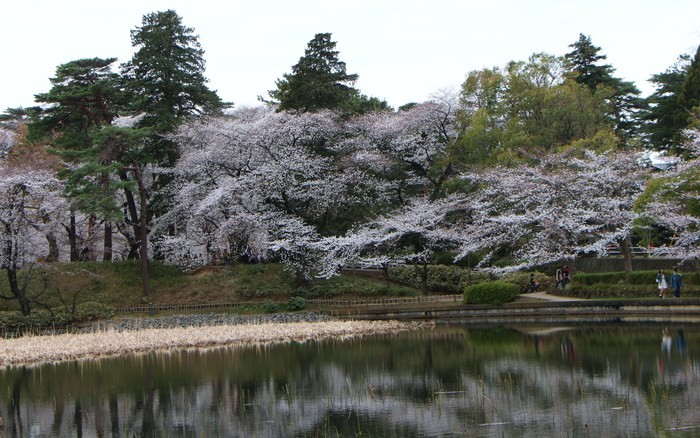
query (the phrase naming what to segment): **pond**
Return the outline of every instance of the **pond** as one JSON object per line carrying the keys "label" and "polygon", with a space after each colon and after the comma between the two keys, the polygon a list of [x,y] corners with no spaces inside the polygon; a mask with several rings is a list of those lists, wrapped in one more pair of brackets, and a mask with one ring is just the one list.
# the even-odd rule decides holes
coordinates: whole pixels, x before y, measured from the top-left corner
{"label": "pond", "polygon": [[481,327],[448,325],[399,334],[370,336],[359,339],[286,344],[277,346],[192,350],[0,370],[0,410],[6,437],[125,436],[210,437],[323,437],[327,436],[416,437],[466,436],[473,437],[528,436],[613,437],[700,436],[700,325],[627,325]]}

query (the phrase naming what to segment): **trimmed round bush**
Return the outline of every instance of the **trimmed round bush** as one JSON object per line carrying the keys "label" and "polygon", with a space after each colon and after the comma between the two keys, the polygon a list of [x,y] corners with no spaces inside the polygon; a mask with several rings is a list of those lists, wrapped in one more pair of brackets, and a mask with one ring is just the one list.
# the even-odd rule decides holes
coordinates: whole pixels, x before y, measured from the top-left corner
{"label": "trimmed round bush", "polygon": [[516,300],[520,293],[520,288],[517,284],[500,281],[480,283],[466,288],[464,294],[464,302],[468,304],[484,304],[501,305]]}

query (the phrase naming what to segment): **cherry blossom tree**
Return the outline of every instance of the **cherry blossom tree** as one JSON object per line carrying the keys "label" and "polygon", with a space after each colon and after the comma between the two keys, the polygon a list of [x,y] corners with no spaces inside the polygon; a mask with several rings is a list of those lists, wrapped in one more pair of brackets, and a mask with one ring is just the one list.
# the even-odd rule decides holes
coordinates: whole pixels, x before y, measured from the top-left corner
{"label": "cherry blossom tree", "polygon": [[400,205],[410,203],[411,198],[420,195],[435,199],[440,193],[447,178],[453,174],[451,165],[447,158],[448,149],[458,136],[454,125],[456,114],[459,109],[458,96],[446,91],[431,100],[397,112],[375,112],[352,120],[348,125],[352,136],[342,145],[352,151],[355,162],[385,181],[384,189],[389,199]]}
{"label": "cherry blossom tree", "polygon": [[419,270],[423,292],[427,292],[427,267],[436,251],[457,248],[461,242],[461,236],[456,232],[449,217],[461,211],[467,203],[465,197],[455,195],[433,201],[425,197],[412,199],[410,204],[366,223],[342,237],[331,237],[321,240],[316,247],[324,256],[319,266],[319,276],[328,277],[337,274],[340,267],[360,261],[368,265],[385,267],[391,264],[404,263],[416,266]]}
{"label": "cherry blossom tree", "polygon": [[[166,246],[185,239],[198,246],[201,263],[208,261],[211,253],[228,252],[230,257],[266,258],[270,250],[303,276],[296,266],[309,266],[300,245],[332,226],[331,222],[341,220],[347,206],[364,203],[364,187],[368,182],[363,174],[351,166],[344,165],[335,145],[340,132],[337,119],[329,112],[296,114],[276,111],[271,107],[239,109],[230,116],[210,118],[185,124],[172,139],[180,145],[181,157],[175,169],[178,180],[174,193],[175,202],[171,211],[159,221],[161,227],[175,226],[177,239],[165,237],[162,243]],[[177,251],[164,250],[173,261]]]}
{"label": "cherry blossom tree", "polygon": [[543,157],[537,164],[508,168],[500,167],[463,176],[465,180],[480,188],[470,196],[469,206],[460,222],[459,232],[463,242],[459,257],[463,257],[471,253],[486,253],[481,266],[489,266],[496,255],[506,253],[512,260],[503,270],[515,270],[566,259],[573,259],[580,254],[589,253],[603,254],[609,244],[621,245],[626,270],[631,270],[631,255],[629,249],[629,239],[636,214],[633,205],[644,189],[645,181],[644,171],[636,155],[628,152],[600,153],[585,151],[581,154],[571,152]]}
{"label": "cherry blossom tree", "polygon": [[1,126],[0,127],[0,159],[6,158],[12,148],[14,144],[14,132]]}
{"label": "cherry blossom tree", "polygon": [[687,140],[683,147],[687,152],[687,159],[680,161],[673,169],[657,174],[649,185],[643,204],[642,214],[652,218],[656,223],[672,231],[674,235],[672,245],[654,249],[664,255],[671,255],[683,259],[697,259],[700,255],[699,245],[700,237],[700,130],[692,130],[685,133]]}
{"label": "cherry blossom tree", "polygon": [[60,220],[67,210],[65,201],[61,197],[63,186],[50,171],[33,168],[31,172],[21,168],[12,168],[5,163],[0,163],[0,240],[2,244],[0,251],[0,265],[7,275],[9,287],[9,295],[1,294],[0,298],[17,301],[23,314],[30,314],[32,298],[28,293],[27,285],[21,282],[18,273],[20,269],[45,255],[46,243],[45,236],[53,233],[60,225]]}

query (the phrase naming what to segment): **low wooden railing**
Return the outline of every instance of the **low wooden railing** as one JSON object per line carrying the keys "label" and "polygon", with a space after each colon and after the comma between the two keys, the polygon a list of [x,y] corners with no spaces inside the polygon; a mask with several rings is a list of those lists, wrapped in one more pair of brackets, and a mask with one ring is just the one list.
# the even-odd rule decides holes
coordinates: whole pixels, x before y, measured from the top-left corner
{"label": "low wooden railing", "polygon": [[[314,299],[306,300],[307,306],[312,307],[316,306],[337,307],[356,307],[387,306],[408,304],[457,302],[462,300],[462,295],[456,295],[440,295],[409,297],[386,297],[366,299],[368,298],[350,300],[338,299]],[[256,302],[217,303],[201,304],[157,304],[131,307],[117,308],[117,313],[150,313],[175,311],[228,310],[265,304],[265,302]]]}

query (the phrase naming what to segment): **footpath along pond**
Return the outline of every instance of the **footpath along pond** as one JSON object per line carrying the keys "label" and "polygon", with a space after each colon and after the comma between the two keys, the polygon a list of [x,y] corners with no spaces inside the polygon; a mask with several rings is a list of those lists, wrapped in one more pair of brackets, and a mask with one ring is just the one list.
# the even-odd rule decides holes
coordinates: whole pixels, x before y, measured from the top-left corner
{"label": "footpath along pond", "polygon": [[461,436],[479,437],[620,436],[700,436],[700,325],[605,325],[592,326],[549,326],[483,327],[448,325],[392,334],[254,347],[233,347],[135,355],[99,360],[88,360],[32,367],[10,367],[0,370],[0,411],[6,436],[58,437],[71,436],[265,437],[346,436],[420,437]]}

